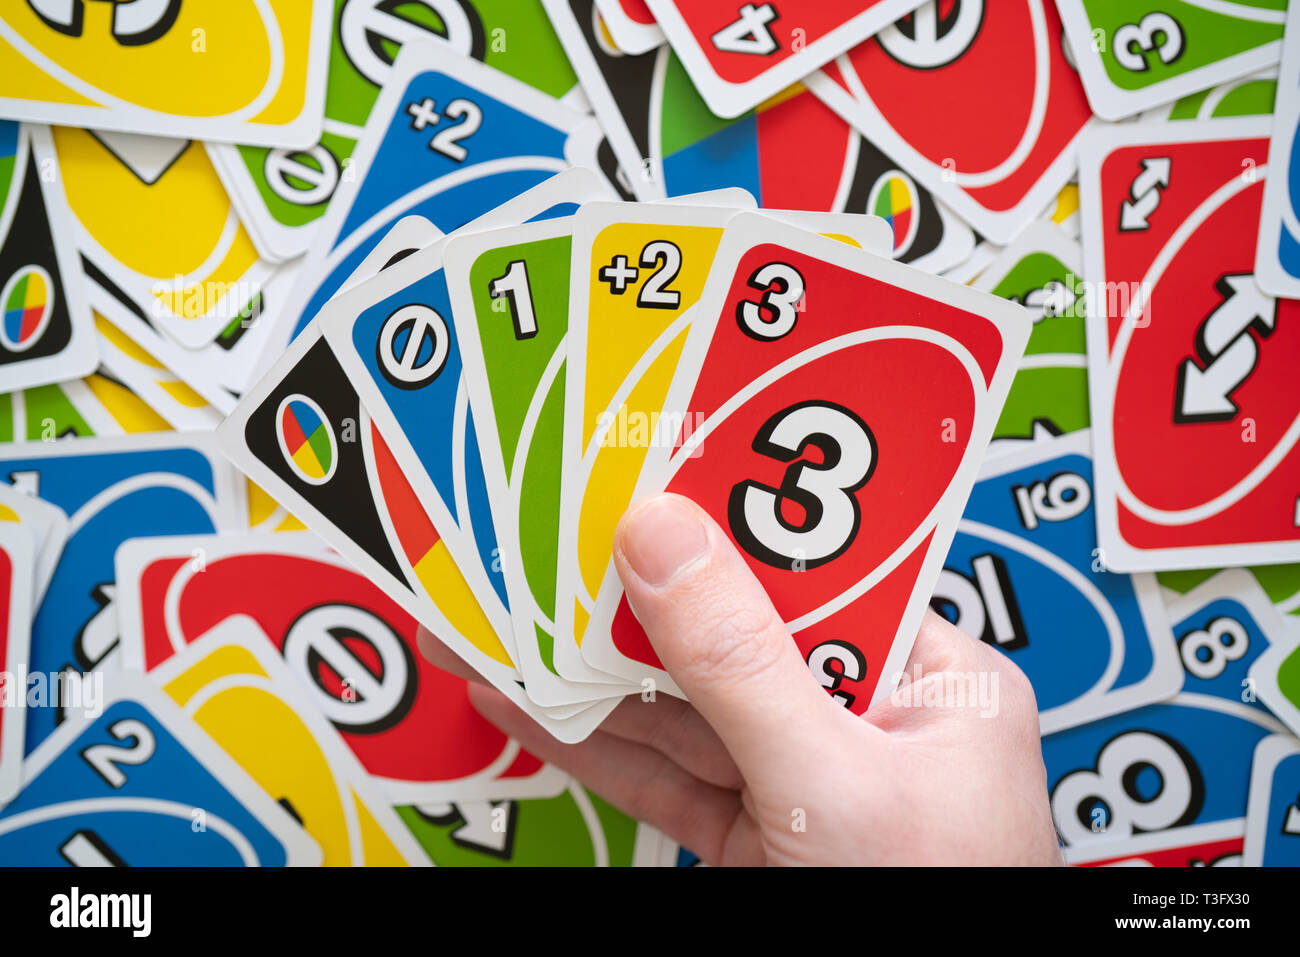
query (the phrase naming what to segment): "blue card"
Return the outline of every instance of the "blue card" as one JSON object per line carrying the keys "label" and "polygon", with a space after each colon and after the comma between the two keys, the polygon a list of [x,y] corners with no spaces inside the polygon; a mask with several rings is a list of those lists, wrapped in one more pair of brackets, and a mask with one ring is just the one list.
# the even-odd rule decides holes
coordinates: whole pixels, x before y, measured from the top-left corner
{"label": "blue card", "polygon": [[[0,445],[0,478],[63,509],[69,517],[68,539],[41,606],[33,621],[28,673],[40,677],[48,690],[55,687],[54,675],[120,668],[120,653],[114,597],[114,556],[118,545],[130,538],[212,532],[246,527],[243,481],[220,455],[213,435],[163,433],[141,437],[78,439]],[[29,754],[54,731],[64,714],[48,696],[41,706],[27,708],[26,749]]]}
{"label": "blue card", "polygon": [[1243,568],[1231,568],[1216,574],[1185,594],[1168,596],[1166,602],[1184,674],[1182,692],[1208,695],[1241,702],[1271,717],[1276,716],[1259,697],[1252,670],[1261,657],[1276,643],[1289,647],[1292,642],[1291,625],[1276,609],[1254,575]]}
{"label": "blue card", "polygon": [[1265,738],[1259,745],[1254,754],[1243,858],[1243,865],[1300,867],[1300,741],[1289,735]]}
{"label": "blue card", "polygon": [[402,47],[310,251],[304,256],[301,277],[279,319],[294,338],[334,294],[348,287],[348,279],[389,229],[403,216],[422,215],[443,233],[449,233],[567,167],[566,152],[570,136],[589,120],[526,84],[444,47],[412,40]]}
{"label": "blue card", "polygon": [[1182,686],[1183,675],[1153,575],[1107,572],[1097,545],[1088,431],[1033,444],[987,462],[972,492],[930,603],[934,609],[971,635],[983,639],[1007,654],[1028,676],[1036,693],[1043,733],[1050,733],[1170,697]]}
{"label": "blue card", "polygon": [[1183,676],[1181,690],[1170,699],[1044,737],[1043,748],[1053,815],[1061,840],[1069,846],[1192,825],[1239,819],[1246,816],[1253,753],[1263,738],[1286,731],[1284,726],[1256,702],[1248,675],[1249,666],[1268,645],[1265,631],[1252,611],[1263,594],[1250,598],[1249,573],[1234,571],[1220,574],[1171,604]]}
{"label": "blue card", "polygon": [[322,851],[297,822],[140,673],[124,672],[108,677],[104,709],[96,716],[74,715],[27,760],[24,786],[17,798],[0,810],[0,862],[37,866],[253,866],[320,865]]}
{"label": "blue card", "polygon": [[[395,457],[498,634],[512,633],[500,553],[485,481],[442,260],[443,241],[415,253],[327,305],[319,318],[326,338]],[[575,168],[500,207],[477,225],[507,226],[567,213],[579,203],[608,194],[596,174]],[[559,707],[604,697],[577,685],[560,683],[532,656],[516,658],[531,699],[543,707]]]}

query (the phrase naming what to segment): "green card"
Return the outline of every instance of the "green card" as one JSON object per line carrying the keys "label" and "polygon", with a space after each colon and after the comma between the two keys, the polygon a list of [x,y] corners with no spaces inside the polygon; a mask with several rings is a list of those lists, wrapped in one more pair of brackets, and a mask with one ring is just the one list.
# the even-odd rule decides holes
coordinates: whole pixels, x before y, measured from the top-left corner
{"label": "green card", "polygon": [[576,784],[556,798],[493,802],[479,801],[454,804],[397,807],[396,811],[437,866],[650,866],[660,863],[666,839],[655,830],[635,821]]}
{"label": "green card", "polygon": [[1085,333],[1086,298],[1081,278],[1081,251],[1078,243],[1059,227],[1048,221],[1041,221],[1033,225],[986,268],[974,287],[1022,304],[1034,314],[1034,328],[1005,405],[994,431],[994,440],[1031,440],[1046,434],[1059,435],[1085,428],[1089,425]]}
{"label": "green card", "polygon": [[1092,110],[1105,119],[1118,120],[1261,70],[1278,62],[1287,0],[1105,0],[1059,0],[1058,7]]}
{"label": "green card", "polygon": [[1272,115],[1279,85],[1274,70],[1272,75],[1260,75],[1248,77],[1190,95],[1142,114],[1142,121],[1152,121]]}
{"label": "green card", "polygon": [[[1255,576],[1269,598],[1280,611],[1287,614],[1300,615],[1300,563],[1249,567],[1249,571]],[[1183,570],[1157,573],[1157,580],[1162,587],[1184,594],[1218,572],[1218,570]]]}
{"label": "green card", "polygon": [[279,263],[305,253],[339,181],[351,175],[350,159],[398,50],[407,39],[432,36],[443,39],[454,48],[559,99],[577,90],[577,79],[538,0],[336,0],[322,140],[311,149],[295,151],[210,143],[207,149],[262,257]]}
{"label": "green card", "polygon": [[450,239],[444,255],[444,268],[497,536],[521,668],[531,684],[553,678],[553,691],[570,695],[573,702],[613,696],[627,687],[585,663],[571,634],[565,639],[555,634],[556,558],[559,547],[559,506],[565,390],[565,339],[568,329],[572,219],[567,217]]}
{"label": "green card", "polygon": [[88,437],[124,434],[124,429],[83,380],[72,380],[0,395],[0,442],[25,441],[48,441],[69,436]]}

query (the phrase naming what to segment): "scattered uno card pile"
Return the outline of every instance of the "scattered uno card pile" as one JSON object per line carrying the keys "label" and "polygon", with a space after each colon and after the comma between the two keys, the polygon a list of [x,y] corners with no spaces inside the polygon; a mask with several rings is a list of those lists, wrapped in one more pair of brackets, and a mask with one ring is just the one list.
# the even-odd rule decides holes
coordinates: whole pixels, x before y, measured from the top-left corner
{"label": "scattered uno card pile", "polygon": [[680,694],[625,602],[609,556],[617,518],[636,497],[667,488],[691,496],[721,523],[765,586],[820,684],[854,714],[892,695],[926,606],[1009,655],[1035,685],[1055,824],[1070,862],[1300,864],[1300,199],[1300,13],[1281,0],[829,0],[807,3],[724,0],[14,0],[0,18],[0,864],[675,864],[693,856],[523,750],[471,708],[466,683],[427,664],[415,641],[421,623],[561,741],[582,741],[623,698]]}

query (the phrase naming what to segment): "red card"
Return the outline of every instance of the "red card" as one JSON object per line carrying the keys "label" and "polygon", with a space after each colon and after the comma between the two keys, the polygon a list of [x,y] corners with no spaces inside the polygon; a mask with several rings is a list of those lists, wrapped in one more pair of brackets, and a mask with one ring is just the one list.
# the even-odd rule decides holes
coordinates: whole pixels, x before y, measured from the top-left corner
{"label": "red card", "polygon": [[366,578],[323,549],[278,542],[282,535],[239,539],[194,538],[178,548],[173,539],[138,562],[138,596],[121,596],[126,606],[137,607],[144,668],[151,669],[171,656],[179,643],[190,643],[233,614],[249,615],[258,622],[369,773],[383,779],[386,789],[401,802],[482,796],[523,796],[534,777],[534,793],[555,792],[544,765],[480,716],[468,700],[466,682],[427,663],[416,646],[417,623]]}
{"label": "red card", "polygon": [[1127,571],[1293,561],[1300,559],[1300,452],[1300,393],[1295,384],[1296,361],[1300,356],[1300,303],[1267,297],[1253,281],[1254,255],[1267,161],[1268,118],[1109,130],[1088,145],[1082,174],[1086,264],[1089,272],[1089,371],[1096,450],[1099,539],[1108,566]]}
{"label": "red card", "polygon": [[1002,0],[996,6],[975,0],[927,5],[848,52],[822,75],[809,80],[810,87],[925,186],[993,242],[1008,243],[1045,209],[1075,172],[1077,138],[1093,118],[1077,74],[1066,58],[1060,20],[1054,4],[1040,0]]}
{"label": "red card", "polygon": [[826,0],[797,4],[787,0],[744,3],[732,0],[647,0],[650,9],[710,109],[721,117],[734,118],[807,76],[827,62],[920,4],[920,0]]}

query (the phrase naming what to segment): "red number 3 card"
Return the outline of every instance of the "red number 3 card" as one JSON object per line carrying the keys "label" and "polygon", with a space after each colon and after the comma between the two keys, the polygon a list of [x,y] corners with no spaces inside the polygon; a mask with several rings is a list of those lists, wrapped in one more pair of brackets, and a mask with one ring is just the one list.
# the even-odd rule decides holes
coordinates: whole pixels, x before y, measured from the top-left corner
{"label": "red number 3 card", "polygon": [[923,0],[818,0],[814,3],[779,0],[764,3],[735,0],[648,0],[649,7],[709,108],[720,117],[734,118],[783,90],[917,6]]}
{"label": "red number 3 card", "polygon": [[1271,563],[1300,560],[1300,392],[1294,383],[1300,350],[1300,302],[1269,297],[1254,283],[1254,252],[1266,176],[1287,174],[1267,167],[1268,117],[1108,128],[1087,139],[1080,164],[1088,311],[1088,365],[1094,433],[1100,556],[1112,570],[1133,571]]}
{"label": "red number 3 card", "polygon": [[[726,530],[768,592],[816,676],[833,696],[856,713],[889,692],[906,663],[916,631],[1029,333],[1032,320],[1022,307],[753,214],[741,214],[727,227],[666,407],[667,419],[690,424],[643,475],[642,492],[664,487],[694,499]],[[631,662],[674,692],[631,610],[616,589],[598,599],[597,612],[615,652]]]}

